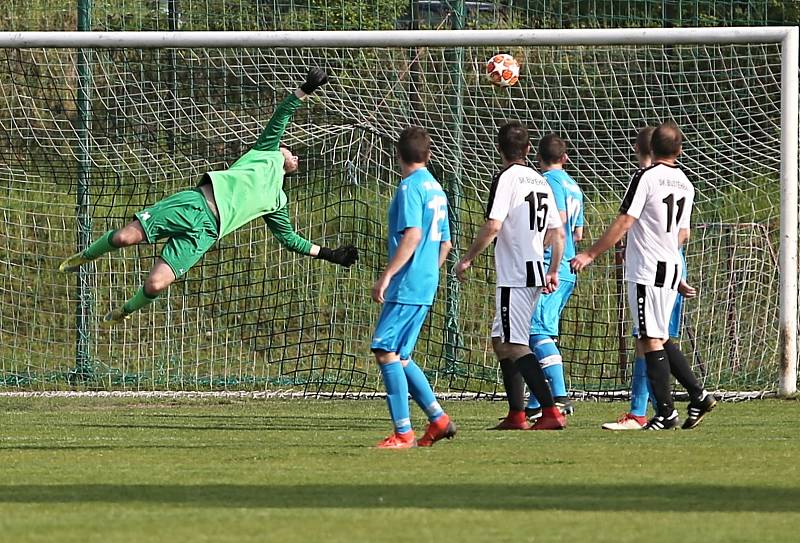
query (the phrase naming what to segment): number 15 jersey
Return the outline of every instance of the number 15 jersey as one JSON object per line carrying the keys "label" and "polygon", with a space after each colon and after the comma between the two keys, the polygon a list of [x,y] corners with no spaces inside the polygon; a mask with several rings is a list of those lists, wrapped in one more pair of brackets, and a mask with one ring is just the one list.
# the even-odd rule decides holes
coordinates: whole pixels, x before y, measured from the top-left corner
{"label": "number 15 jersey", "polygon": [[414,305],[432,305],[439,282],[439,256],[441,243],[450,240],[450,234],[446,196],[441,186],[425,167],[414,171],[401,181],[389,209],[389,222],[388,245],[389,261],[393,258],[401,241],[405,229],[413,227],[421,229],[422,237],[411,258],[392,278],[384,296],[386,301]]}
{"label": "number 15 jersey", "polygon": [[683,262],[680,254],[679,231],[689,227],[695,192],[693,185],[678,166],[657,163],[649,167],[637,170],[632,179],[620,206],[620,213],[627,214],[637,219],[627,234],[625,277],[627,281],[643,285],[676,289],[683,273]]}
{"label": "number 15 jersey", "polygon": [[563,224],[558,213],[551,188],[546,180],[532,168],[519,164],[513,164],[496,174],[492,181],[486,215],[487,219],[502,221],[502,227],[496,239],[495,258],[498,287],[541,287],[545,285],[544,238],[547,228],[561,228]]}

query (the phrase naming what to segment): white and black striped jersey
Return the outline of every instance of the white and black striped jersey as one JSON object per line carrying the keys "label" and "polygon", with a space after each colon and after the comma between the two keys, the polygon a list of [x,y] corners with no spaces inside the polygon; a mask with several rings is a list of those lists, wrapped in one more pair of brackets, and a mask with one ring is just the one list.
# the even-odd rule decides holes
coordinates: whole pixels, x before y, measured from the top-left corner
{"label": "white and black striped jersey", "polygon": [[631,227],[627,235],[625,274],[626,280],[637,284],[676,289],[681,279],[683,264],[679,249],[679,230],[689,227],[695,192],[693,185],[678,166],[657,163],[649,167],[637,170],[633,175],[619,210],[637,219]]}
{"label": "white and black striped jersey", "polygon": [[543,176],[530,167],[518,164],[512,164],[495,175],[492,181],[486,215],[487,219],[502,221],[502,227],[496,239],[495,260],[498,287],[544,287],[546,271],[543,256],[544,251],[543,242],[546,230],[550,228],[561,228],[563,224],[558,213],[551,188]]}

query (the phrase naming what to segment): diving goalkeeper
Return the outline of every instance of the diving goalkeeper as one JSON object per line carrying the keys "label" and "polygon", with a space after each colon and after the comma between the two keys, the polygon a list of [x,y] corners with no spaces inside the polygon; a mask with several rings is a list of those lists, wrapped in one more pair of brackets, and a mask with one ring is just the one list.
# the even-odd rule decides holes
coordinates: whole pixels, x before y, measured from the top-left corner
{"label": "diving goalkeeper", "polygon": [[358,260],[358,250],[350,244],[334,249],[317,246],[297,234],[290,222],[287,207],[287,197],[283,190],[284,176],[298,170],[298,159],[289,148],[279,142],[292,115],[302,104],[304,99],[328,81],[328,75],[321,69],[311,68],[301,86],[279,104],[255,145],[228,169],[204,173],[197,187],[176,193],[135,214],[133,220],[121,229],[108,231],[85,250],[66,259],[59,267],[60,272],[76,272],[79,267],[111,251],[145,242],[152,244],[161,239],[168,238],[143,285],[127,302],[105,315],[101,325],[107,328],[124,321],[134,312],[151,303],[179,277],[183,276],[218,240],[258,217],[262,217],[271,231],[282,245],[292,251],[348,267]]}

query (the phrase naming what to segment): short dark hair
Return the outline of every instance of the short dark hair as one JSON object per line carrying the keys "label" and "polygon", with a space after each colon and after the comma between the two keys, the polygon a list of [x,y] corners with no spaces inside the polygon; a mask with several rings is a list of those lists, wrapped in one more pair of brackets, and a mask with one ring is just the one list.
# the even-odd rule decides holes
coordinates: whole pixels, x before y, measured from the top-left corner
{"label": "short dark hair", "polygon": [[519,121],[511,121],[502,126],[499,130],[498,135],[498,146],[504,157],[508,160],[518,160],[525,159],[530,145],[530,141],[527,129]]}
{"label": "short dark hair", "polygon": [[652,155],[652,144],[651,146],[652,135],[656,128],[652,126],[647,126],[639,130],[636,139],[636,145],[640,155]]}
{"label": "short dark hair", "polygon": [[417,126],[409,126],[402,131],[396,144],[396,146],[400,159],[407,164],[425,162],[430,158],[431,138],[424,128]]}
{"label": "short dark hair", "polygon": [[681,131],[677,124],[672,120],[668,120],[657,127],[652,134],[651,143],[653,156],[658,157],[666,157],[677,156],[681,149],[683,141],[683,136]]}
{"label": "short dark hair", "polygon": [[538,154],[542,163],[550,165],[559,161],[567,152],[567,143],[557,135],[553,133],[543,136],[538,145]]}

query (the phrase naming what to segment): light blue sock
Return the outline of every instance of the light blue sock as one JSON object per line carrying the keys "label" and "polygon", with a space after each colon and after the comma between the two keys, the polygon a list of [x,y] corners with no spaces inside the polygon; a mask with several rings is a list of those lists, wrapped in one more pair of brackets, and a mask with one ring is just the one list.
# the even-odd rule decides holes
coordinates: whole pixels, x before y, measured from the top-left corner
{"label": "light blue sock", "polygon": [[634,369],[632,378],[631,395],[631,404],[630,411],[632,415],[639,416],[646,416],[649,396],[650,398],[650,384],[647,375],[646,363],[644,357],[636,357],[634,364]]}
{"label": "light blue sock", "polygon": [[546,378],[550,386],[553,397],[565,397],[567,394],[562,363],[555,363],[542,368]]}
{"label": "light blue sock", "polygon": [[407,365],[403,367],[408,386],[409,392],[414,400],[425,413],[429,421],[433,422],[445,414],[435,396],[428,380],[421,368],[412,360],[408,360]]}
{"label": "light blue sock", "polygon": [[[554,397],[562,397],[567,396],[567,392],[565,382],[563,370],[563,360],[554,340],[549,336],[537,334],[529,337],[529,345],[540,364],[551,389],[551,391]],[[532,392],[529,397],[527,408],[534,409],[540,408],[540,404]]]}
{"label": "light blue sock", "polygon": [[404,433],[411,430],[410,418],[408,400],[408,383],[402,365],[399,360],[384,364],[379,364],[387,394],[387,403],[390,414],[396,433]]}

